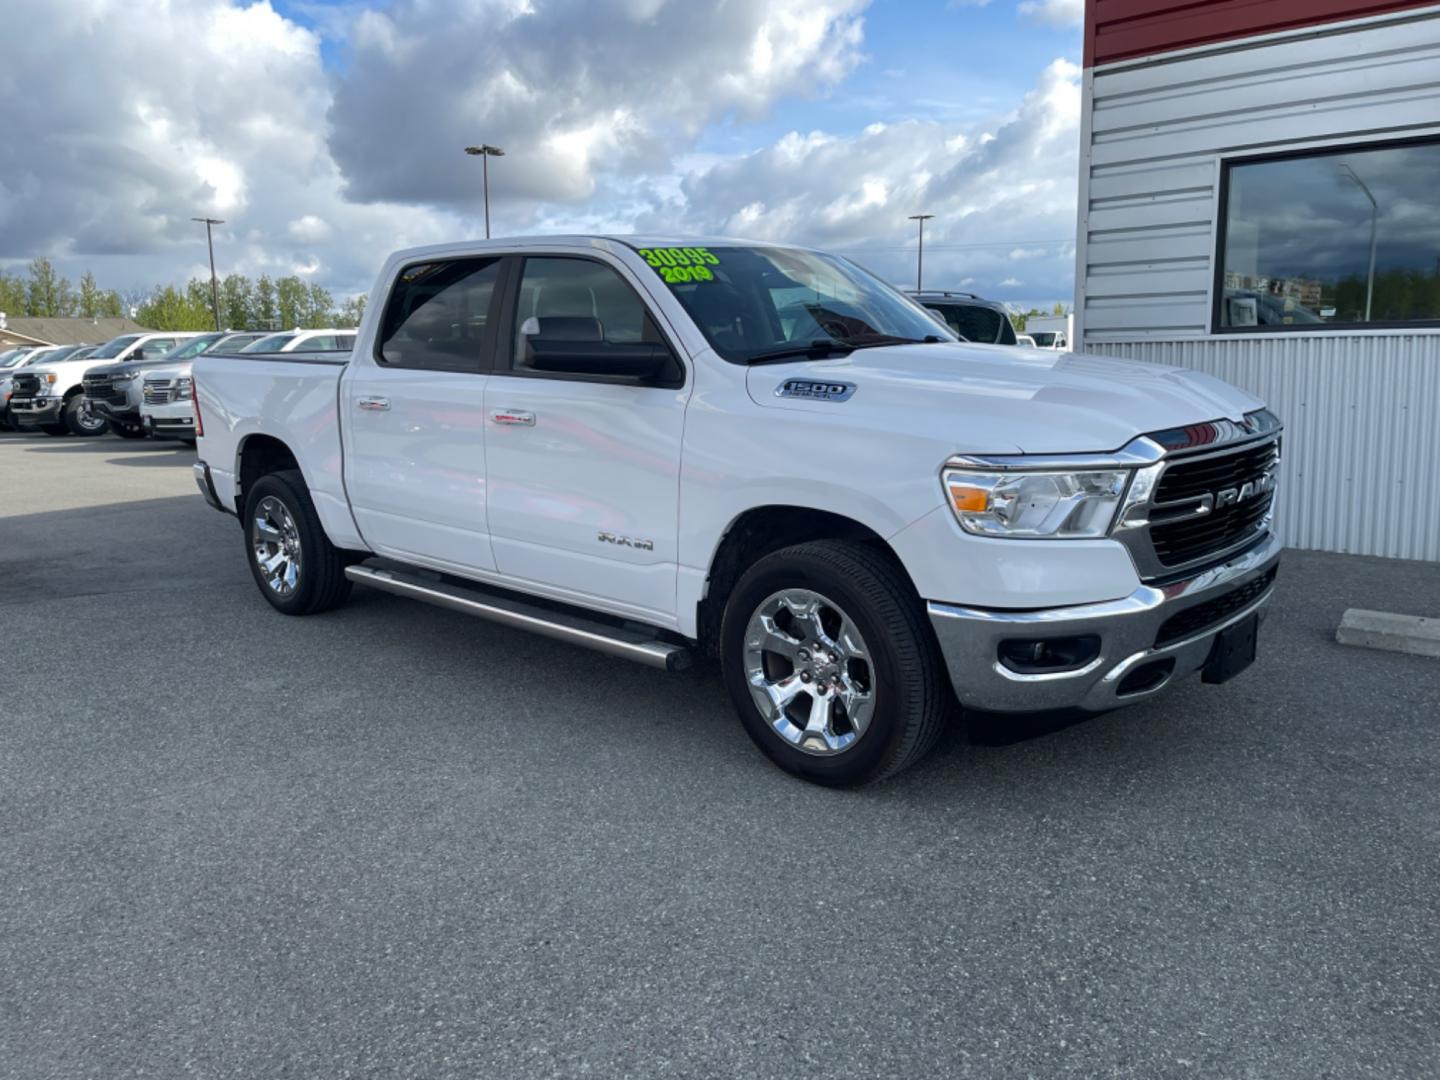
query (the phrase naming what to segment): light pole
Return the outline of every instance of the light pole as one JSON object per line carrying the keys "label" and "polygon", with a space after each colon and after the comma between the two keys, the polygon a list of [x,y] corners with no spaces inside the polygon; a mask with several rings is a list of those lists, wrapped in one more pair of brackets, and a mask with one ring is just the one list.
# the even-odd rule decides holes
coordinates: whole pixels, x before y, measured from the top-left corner
{"label": "light pole", "polygon": [[934,218],[934,214],[918,214],[909,216],[909,220],[916,220],[918,224],[919,238],[917,253],[917,292],[923,291],[923,243],[924,221]]}
{"label": "light pole", "polygon": [[207,246],[209,253],[209,257],[212,291],[212,305],[215,322],[215,329],[218,331],[222,330],[218,302],[218,286],[216,276],[213,249],[212,226],[220,224],[224,224],[223,220],[206,217],[191,218],[192,221],[205,223],[207,231]]}
{"label": "light pole", "polygon": [[1370,322],[1371,318],[1376,256],[1378,209],[1378,202],[1369,188],[1348,163],[1341,162],[1338,167],[1342,175],[1356,184],[1361,190],[1372,206],[1369,253],[1369,262],[1365,314],[1365,322]]}
{"label": "light pole", "polygon": [[504,152],[501,148],[487,144],[483,144],[476,146],[469,146],[465,148],[465,154],[473,156],[480,156],[482,160],[483,183],[484,189],[485,226],[486,239],[490,239],[490,220],[488,186],[488,158],[492,156],[504,156]]}

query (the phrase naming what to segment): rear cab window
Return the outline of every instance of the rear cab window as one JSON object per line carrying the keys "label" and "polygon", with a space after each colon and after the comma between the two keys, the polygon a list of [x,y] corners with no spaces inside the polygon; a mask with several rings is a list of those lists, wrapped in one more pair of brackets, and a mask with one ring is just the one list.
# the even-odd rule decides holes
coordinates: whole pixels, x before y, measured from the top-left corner
{"label": "rear cab window", "polygon": [[478,371],[491,368],[494,349],[494,310],[497,304],[503,256],[491,256],[431,261],[409,265],[400,270],[387,300],[377,339],[375,360],[383,366],[450,371]]}

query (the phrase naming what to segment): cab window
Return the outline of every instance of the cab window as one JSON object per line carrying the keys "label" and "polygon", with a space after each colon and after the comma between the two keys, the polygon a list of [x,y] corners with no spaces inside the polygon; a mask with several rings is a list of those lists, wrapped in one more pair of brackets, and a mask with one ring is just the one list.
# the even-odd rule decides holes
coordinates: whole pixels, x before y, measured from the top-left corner
{"label": "cab window", "polygon": [[610,379],[627,382],[640,381],[653,385],[678,386],[683,382],[683,370],[637,292],[611,267],[588,258],[538,257],[524,260],[515,312],[512,367],[516,372],[570,378]]}
{"label": "cab window", "polygon": [[422,263],[403,268],[389,296],[379,334],[376,359],[382,364],[397,367],[474,372],[489,367],[493,343],[492,307],[495,302],[501,262],[499,258],[473,258]]}

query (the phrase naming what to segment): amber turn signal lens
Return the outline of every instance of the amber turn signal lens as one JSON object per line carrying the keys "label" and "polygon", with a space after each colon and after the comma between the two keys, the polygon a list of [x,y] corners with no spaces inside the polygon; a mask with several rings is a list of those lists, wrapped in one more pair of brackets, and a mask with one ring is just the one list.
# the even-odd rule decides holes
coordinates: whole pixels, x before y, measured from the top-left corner
{"label": "amber turn signal lens", "polygon": [[987,490],[977,487],[957,485],[951,485],[949,489],[953,505],[957,511],[964,512],[983,513],[989,508],[989,494]]}

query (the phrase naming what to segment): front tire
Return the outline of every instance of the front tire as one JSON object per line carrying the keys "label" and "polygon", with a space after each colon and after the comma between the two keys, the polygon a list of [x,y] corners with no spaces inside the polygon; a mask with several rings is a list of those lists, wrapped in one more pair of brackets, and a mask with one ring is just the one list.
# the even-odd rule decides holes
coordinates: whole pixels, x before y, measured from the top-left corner
{"label": "front tire", "polygon": [[107,420],[93,412],[82,394],[77,393],[65,402],[62,413],[62,424],[71,434],[82,437],[96,436],[105,432],[109,425]]}
{"label": "front tire", "polygon": [[839,541],[817,541],[783,549],[758,561],[740,579],[728,600],[720,629],[723,678],[749,736],[777,766],[810,781],[836,787],[864,784],[897,773],[920,759],[935,744],[950,713],[953,699],[938,649],[910,582],[890,558],[867,547]]}
{"label": "front tire", "polygon": [[335,608],[349,596],[352,582],[344,575],[344,553],[328,541],[300,471],[288,469],[261,477],[246,493],[243,519],[247,556],[253,576],[264,598],[286,615],[309,615]]}

